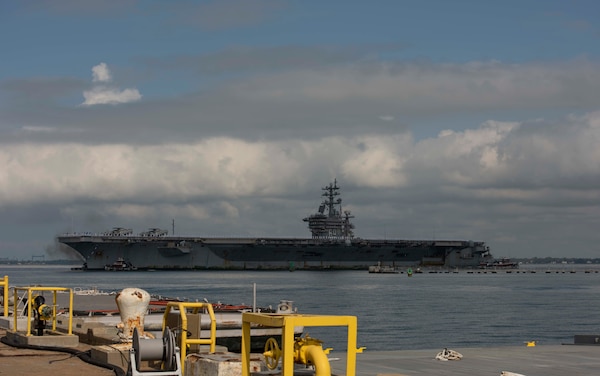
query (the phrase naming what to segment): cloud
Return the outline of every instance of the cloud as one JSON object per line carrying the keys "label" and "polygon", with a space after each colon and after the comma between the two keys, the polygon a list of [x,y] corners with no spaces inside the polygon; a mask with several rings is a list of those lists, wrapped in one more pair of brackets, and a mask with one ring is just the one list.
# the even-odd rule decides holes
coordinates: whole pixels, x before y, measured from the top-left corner
{"label": "cloud", "polygon": [[293,45],[253,47],[239,46],[232,46],[215,52],[198,55],[185,55],[162,57],[148,57],[135,59],[153,69],[176,71],[188,71],[203,75],[225,75],[229,73],[254,72],[269,73],[296,70],[321,70],[329,68],[333,68],[337,65],[345,65],[352,61],[373,60],[367,57],[381,52],[394,53],[406,47],[400,44],[367,44],[363,45],[340,46],[336,45]]}
{"label": "cloud", "polygon": [[582,60],[558,64],[508,64],[494,61],[459,64],[440,64],[411,62],[405,63],[388,63],[370,62],[320,71],[296,71],[271,75],[269,81],[260,76],[253,80],[248,80],[242,88],[253,89],[247,91],[257,98],[283,101],[303,99],[337,102],[366,101],[367,105],[373,102],[396,104],[400,111],[411,113],[460,111],[489,109],[526,108],[546,108],[556,105],[595,105],[593,92],[600,81],[600,70],[596,62]]}
{"label": "cloud", "polygon": [[135,10],[136,0],[103,1],[104,2],[72,0],[54,0],[50,1],[44,0],[33,0],[28,2],[27,11],[39,9],[47,13],[53,14],[75,16],[80,18],[85,17],[112,16],[116,14],[132,12]]}
{"label": "cloud", "polygon": [[141,100],[141,95],[137,89],[123,89],[125,90],[112,89],[104,87],[97,87],[83,93],[85,100],[82,104],[88,106],[103,104],[117,104],[135,102]]}
{"label": "cloud", "polygon": [[[120,104],[140,101],[142,97],[138,90],[134,88],[120,90],[120,89],[103,85],[96,85],[91,90],[87,90],[82,93],[85,99],[82,105],[87,106],[106,104]],[[106,83],[112,81],[112,77],[108,66],[104,63],[100,63],[92,68],[92,73],[93,77],[92,82],[97,83]]]}
{"label": "cloud", "polygon": [[[285,3],[278,0],[226,0],[222,1],[210,1],[197,4],[193,3],[180,3],[175,5],[169,4],[167,13],[174,15],[169,21],[179,25],[182,23],[209,30],[217,30],[244,27],[261,23],[266,19],[272,18],[274,13],[282,8]],[[160,3],[156,5],[160,8]]]}
{"label": "cloud", "polygon": [[56,132],[56,128],[52,127],[36,126],[23,126],[21,129],[25,132],[38,133],[36,132],[45,133],[52,133]]}
{"label": "cloud", "polygon": [[[459,129],[470,128],[475,124],[502,115],[504,120],[523,119],[553,114],[596,110],[595,91],[600,85],[600,64],[587,59],[578,59],[562,63],[540,63],[508,64],[495,61],[445,64],[426,62],[392,62],[360,61],[350,64],[329,64],[329,58],[325,57],[326,67],[305,69],[296,65],[267,74],[231,74],[208,81],[184,64],[181,72],[190,91],[142,102],[135,106],[108,106],[142,100],[142,96],[136,88],[122,90],[116,86],[117,76],[110,82],[95,82],[93,87],[84,91],[84,106],[66,106],[58,101],[68,93],[62,80],[45,80],[11,81],[7,91],[13,99],[0,104],[5,124],[23,124],[85,131],[62,134],[56,141],[107,143],[118,142],[118,138],[125,137],[136,143],[187,142],[207,137],[226,137],[248,139],[299,139],[312,140],[342,134],[350,136],[368,133],[395,134],[409,129],[419,138],[435,134],[439,126],[460,121]],[[77,96],[84,89],[73,84],[67,87]],[[34,103],[35,93],[47,93]],[[47,138],[39,134],[28,140]],[[100,72],[111,74],[108,66]],[[7,134],[0,142],[6,143],[9,139]],[[147,83],[154,86],[163,81]],[[36,111],[30,111],[29,106],[35,106]],[[216,67],[218,60],[210,62]],[[467,116],[470,123],[460,117]],[[252,53],[252,60],[259,56]]]}
{"label": "cloud", "polygon": [[480,239],[501,248],[494,254],[506,256],[505,249],[528,251],[531,247],[543,247],[545,255],[560,254],[574,236],[586,242],[594,240],[592,234],[569,223],[598,223],[597,204],[600,200],[600,152],[596,146],[600,139],[600,111],[560,119],[519,122],[487,121],[474,128],[441,131],[437,136],[416,140],[409,133],[331,136],[309,140],[296,139],[251,141],[230,137],[208,137],[191,141],[141,145],[114,143],[88,145],[80,143],[16,143],[4,145],[0,152],[0,214],[23,223],[38,222],[41,216],[54,218],[56,228],[65,231],[75,217],[77,229],[100,231],[119,225],[142,230],[149,226],[170,227],[170,218],[177,218],[179,233],[197,234],[201,222],[203,235],[250,236],[306,236],[300,218],[314,211],[319,200],[318,186],[337,178],[343,189],[345,208],[356,214],[357,236],[368,237],[430,238],[434,228],[437,237]]}
{"label": "cloud", "polygon": [[98,65],[93,67],[92,70],[93,78],[92,82],[110,82],[112,79],[110,72],[106,64],[105,63],[101,63]]}
{"label": "cloud", "polygon": [[166,198],[186,201],[209,197],[251,197],[257,195],[275,195],[294,189],[299,183],[317,180],[318,175],[337,176],[362,187],[419,190],[425,187],[430,190],[452,189],[458,197],[474,194],[487,199],[506,199],[506,193],[519,191],[540,202],[555,195],[571,195],[584,201],[600,192],[585,179],[597,179],[600,175],[600,152],[595,146],[600,138],[600,111],[580,116],[571,116],[556,124],[546,121],[536,121],[523,123],[488,121],[477,128],[460,131],[442,131],[437,137],[416,141],[408,134],[386,135],[338,136],[309,141],[290,140],[253,142],[227,137],[208,138],[194,142],[150,145],[107,144],[94,146],[66,143],[40,145],[31,143],[7,145],[0,151],[0,162],[5,168],[0,174],[0,203],[7,205],[52,201],[89,200],[158,203]]}

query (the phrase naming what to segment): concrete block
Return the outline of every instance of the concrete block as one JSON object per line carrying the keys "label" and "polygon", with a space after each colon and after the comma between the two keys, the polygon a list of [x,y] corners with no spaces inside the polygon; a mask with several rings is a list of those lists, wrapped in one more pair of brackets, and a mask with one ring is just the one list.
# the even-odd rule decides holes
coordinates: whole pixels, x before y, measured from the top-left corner
{"label": "concrete block", "polygon": [[[8,316],[10,317],[6,317],[2,316],[1,318],[0,316],[0,328],[2,328],[7,329],[13,331],[15,330],[14,325],[14,317]],[[26,330],[27,326],[27,317],[17,317],[17,328],[21,330]],[[31,321],[33,327],[33,318]]]}
{"label": "concrete block", "polygon": [[131,343],[123,343],[125,344],[120,344],[96,346],[92,347],[90,356],[94,360],[115,365],[123,369],[123,370],[127,370],[129,364]]}
{"label": "concrete block", "polygon": [[34,335],[28,336],[24,333],[18,332],[7,332],[7,339],[14,343],[22,345],[40,346],[59,347],[77,347],[79,344],[79,338],[75,335],[69,335],[49,330],[45,330],[43,336],[36,336]]}
{"label": "concrete block", "polygon": [[[241,354],[233,353],[217,353],[215,354],[190,354],[185,361],[184,368],[184,376],[238,376],[242,374]],[[258,354],[251,354],[250,361],[250,373],[266,371],[263,360],[262,355]]]}

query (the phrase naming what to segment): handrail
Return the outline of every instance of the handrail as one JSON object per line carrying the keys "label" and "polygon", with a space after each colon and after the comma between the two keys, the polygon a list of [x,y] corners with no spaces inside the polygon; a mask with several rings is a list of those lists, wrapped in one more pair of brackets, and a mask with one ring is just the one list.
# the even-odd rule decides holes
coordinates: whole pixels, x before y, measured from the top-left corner
{"label": "handrail", "polygon": [[9,277],[5,275],[1,280],[0,278],[0,286],[2,286],[3,290],[3,305],[4,311],[3,313],[4,317],[8,317],[9,309],[9,300],[8,296],[9,292]]}
{"label": "handrail", "polygon": [[17,332],[18,318],[17,312],[18,298],[18,291],[27,291],[27,336],[31,336],[31,331],[32,295],[32,291],[53,291],[52,318],[52,330],[56,331],[57,320],[56,316],[57,298],[57,291],[69,291],[69,312],[68,335],[72,334],[73,304],[73,292],[71,288],[57,287],[47,287],[35,286],[33,287],[14,287],[14,307],[13,311],[14,321],[14,332]]}
{"label": "handrail", "polygon": [[[166,326],[167,318],[172,309],[173,308],[177,308],[181,317],[181,340],[180,349],[182,373],[184,372],[184,367],[187,349],[187,345],[210,345],[210,353],[214,353],[216,348],[216,320],[212,304],[204,302],[168,302],[166,308],[163,318],[163,333]],[[187,309],[193,309],[192,313],[197,314],[200,308],[206,308],[211,320],[210,331],[210,339],[204,339],[198,338],[196,339],[191,339],[187,338],[188,334],[188,330]]]}

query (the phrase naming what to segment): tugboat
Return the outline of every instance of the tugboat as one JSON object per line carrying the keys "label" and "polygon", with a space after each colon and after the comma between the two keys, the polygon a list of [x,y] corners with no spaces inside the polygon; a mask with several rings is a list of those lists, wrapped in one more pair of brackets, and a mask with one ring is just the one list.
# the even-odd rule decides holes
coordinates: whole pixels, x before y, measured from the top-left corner
{"label": "tugboat", "polygon": [[395,266],[389,265],[382,265],[380,262],[376,265],[369,266],[369,270],[368,268],[369,273],[378,273],[391,274],[395,274],[399,273],[399,271]]}
{"label": "tugboat", "polygon": [[502,269],[515,269],[519,268],[519,264],[516,262],[511,261],[511,259],[507,258],[503,257],[505,258],[496,259],[491,262],[486,263],[482,265],[481,264],[481,268]]}
{"label": "tugboat", "polygon": [[116,261],[109,265],[105,265],[105,270],[108,271],[133,271],[137,270],[137,266],[136,268],[131,262],[127,261],[125,261],[122,257],[118,257]]}

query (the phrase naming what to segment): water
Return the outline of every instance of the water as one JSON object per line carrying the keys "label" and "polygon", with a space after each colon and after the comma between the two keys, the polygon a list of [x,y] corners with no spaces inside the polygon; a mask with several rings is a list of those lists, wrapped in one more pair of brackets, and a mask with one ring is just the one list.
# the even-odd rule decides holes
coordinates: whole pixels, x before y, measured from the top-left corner
{"label": "water", "polygon": [[[74,272],[67,266],[0,266],[0,275],[8,275],[11,287],[38,284],[45,286],[95,288],[106,291],[119,291],[126,287],[139,287],[151,293],[165,296],[237,304],[252,304],[253,283],[257,288],[257,306],[276,306],[280,299],[292,300],[300,313],[358,316],[358,345],[373,351],[410,349],[428,349],[514,345],[521,346],[525,341],[536,340],[540,344],[573,343],[574,334],[598,334],[600,303],[600,273],[586,273],[581,269],[574,273],[558,269],[548,274],[542,267],[535,273],[454,273],[416,274],[409,278],[406,274],[370,274],[365,271],[229,271],[225,272],[211,271]],[[324,340],[324,346],[343,351],[345,347],[346,329],[341,327],[326,328],[314,327],[305,330],[310,336]]]}

